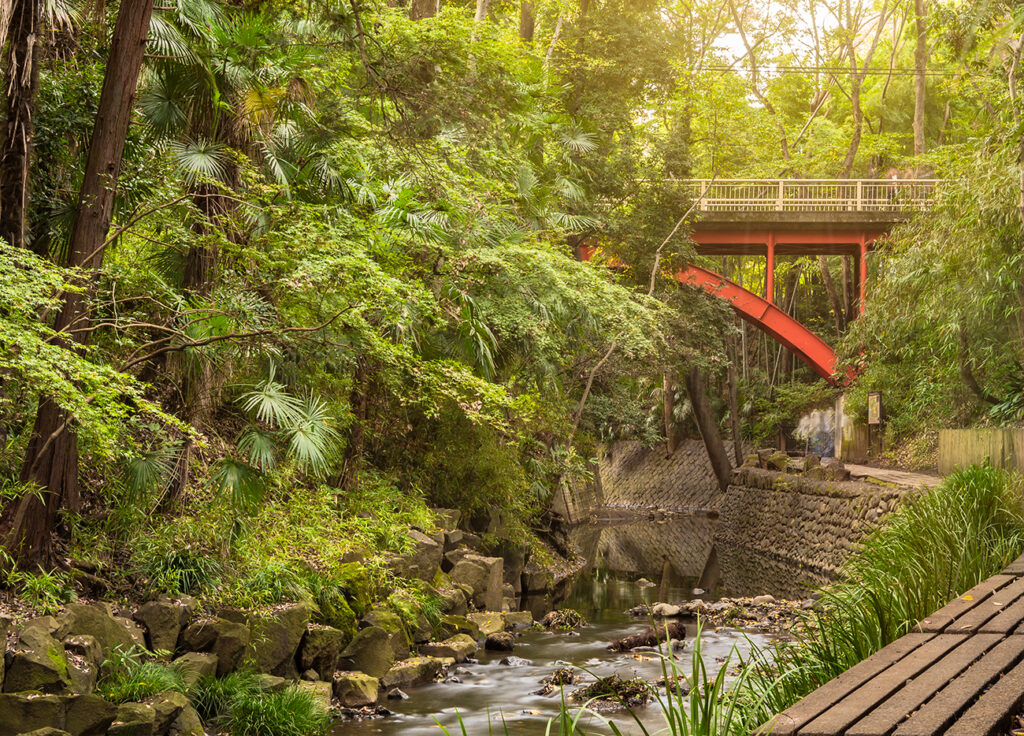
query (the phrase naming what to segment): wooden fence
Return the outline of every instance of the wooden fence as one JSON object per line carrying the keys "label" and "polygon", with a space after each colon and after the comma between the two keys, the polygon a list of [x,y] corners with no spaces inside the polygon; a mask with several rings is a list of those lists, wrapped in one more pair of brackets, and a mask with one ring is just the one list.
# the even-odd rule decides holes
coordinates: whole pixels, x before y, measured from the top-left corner
{"label": "wooden fence", "polygon": [[940,430],[939,437],[938,466],[940,474],[944,475],[966,466],[987,461],[998,467],[1017,470],[1024,469],[1024,429],[976,428],[972,429]]}

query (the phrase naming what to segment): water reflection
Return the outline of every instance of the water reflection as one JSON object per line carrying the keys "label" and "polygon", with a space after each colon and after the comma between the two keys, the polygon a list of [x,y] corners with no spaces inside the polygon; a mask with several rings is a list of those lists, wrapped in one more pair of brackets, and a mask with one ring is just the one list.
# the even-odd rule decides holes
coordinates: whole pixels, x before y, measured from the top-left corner
{"label": "water reflection", "polygon": [[[656,585],[646,593],[651,601],[679,601],[697,597],[690,593],[695,587],[707,591],[700,597],[714,599],[726,596],[754,596],[768,593],[778,598],[797,599],[806,597],[812,589],[830,581],[827,576],[784,559],[770,556],[741,546],[716,544],[717,517],[704,514],[662,515],[647,518],[625,517],[577,527],[570,536],[589,562],[586,573],[599,583],[605,576],[626,582],[645,577]],[[591,596],[607,596],[608,600],[592,600],[594,611],[618,604],[616,586],[588,585]],[[576,600],[577,605],[586,606],[586,601]],[[579,597],[571,588],[568,595]]]}
{"label": "water reflection", "polygon": [[[638,631],[646,623],[627,616],[624,611],[639,604],[690,599],[696,586],[707,589],[702,598],[770,593],[778,597],[803,595],[810,580],[797,569],[769,560],[757,559],[749,551],[717,549],[714,543],[716,520],[704,514],[655,518],[611,520],[574,529],[571,537],[590,562],[585,570],[560,591],[561,607],[577,608],[591,623],[576,636],[531,630],[518,639],[514,655],[531,661],[527,666],[510,667],[499,664],[502,655],[481,651],[479,664],[464,665],[458,676],[462,682],[436,683],[409,690],[410,700],[384,703],[397,712],[394,717],[360,723],[340,723],[335,730],[336,736],[379,734],[383,736],[435,736],[439,733],[435,718],[453,734],[461,734],[460,718],[470,736],[504,732],[503,719],[511,736],[542,736],[547,720],[558,712],[559,696],[536,696],[542,678],[567,663],[601,676],[642,677],[655,681],[661,673],[661,661],[648,655],[610,653],[604,648],[612,641]],[[711,676],[734,646],[745,652],[750,640],[763,645],[765,637],[725,628],[703,633],[702,640]],[[639,711],[644,722],[656,730],[664,727],[664,720],[656,703]],[[625,716],[615,719],[624,734],[639,734],[639,728]],[[676,655],[684,672],[691,666],[689,646]],[[587,732],[607,733],[591,720]],[[695,622],[688,623],[688,636],[692,640]]]}

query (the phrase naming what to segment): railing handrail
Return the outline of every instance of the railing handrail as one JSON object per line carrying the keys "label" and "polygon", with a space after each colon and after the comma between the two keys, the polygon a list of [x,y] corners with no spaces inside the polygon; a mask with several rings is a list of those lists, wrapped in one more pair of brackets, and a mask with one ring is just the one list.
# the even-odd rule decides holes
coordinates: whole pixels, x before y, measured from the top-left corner
{"label": "railing handrail", "polygon": [[638,181],[682,184],[696,191],[701,211],[724,211],[741,212],[745,210],[763,211],[769,209],[777,211],[858,211],[891,212],[914,209],[923,209],[933,203],[936,187],[943,180],[922,178],[906,179],[806,179],[786,178],[764,179],[740,178],[736,179],[644,179]]}
{"label": "railing handrail", "polygon": [[699,183],[718,184],[741,183],[748,184],[757,183],[770,184],[787,183],[791,182],[796,183],[856,184],[858,182],[876,184],[907,183],[939,184],[945,181],[944,179],[928,178],[904,179],[881,178],[845,179],[778,178],[743,178],[725,179],[721,178],[693,179],[685,179],[667,178],[663,179],[641,178],[637,182],[657,182],[688,183],[701,184]]}

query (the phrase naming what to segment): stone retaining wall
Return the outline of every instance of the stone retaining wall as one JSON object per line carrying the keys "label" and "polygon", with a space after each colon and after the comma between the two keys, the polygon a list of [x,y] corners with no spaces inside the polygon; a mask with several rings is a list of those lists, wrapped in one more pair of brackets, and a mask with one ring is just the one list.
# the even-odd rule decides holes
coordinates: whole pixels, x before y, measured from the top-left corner
{"label": "stone retaining wall", "polygon": [[750,550],[759,555],[806,568],[816,577],[834,575],[857,541],[877,526],[881,518],[896,507],[906,489],[854,481],[828,481],[753,467],[742,467],[734,471],[732,483],[720,506],[720,516],[715,538],[717,548],[735,553]]}
{"label": "stone retaining wall", "polygon": [[[702,440],[682,440],[673,454],[669,455],[663,444],[648,448],[635,441],[618,441],[605,448],[599,458],[599,480],[605,506],[614,508],[637,509],[693,510],[717,508],[721,494]],[[731,442],[725,445],[732,456]]]}

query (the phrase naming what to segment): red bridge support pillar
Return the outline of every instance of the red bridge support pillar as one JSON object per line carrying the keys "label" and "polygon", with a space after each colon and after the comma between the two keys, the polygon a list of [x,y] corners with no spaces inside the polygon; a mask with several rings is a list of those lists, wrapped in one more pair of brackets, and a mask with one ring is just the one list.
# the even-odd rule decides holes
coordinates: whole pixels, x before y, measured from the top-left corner
{"label": "red bridge support pillar", "polygon": [[766,274],[765,299],[770,304],[774,304],[774,277],[776,236],[774,232],[769,232],[766,245]]}
{"label": "red bridge support pillar", "polygon": [[859,257],[859,313],[863,316],[865,309],[865,287],[867,276],[867,265],[868,237],[863,232],[860,236],[859,244],[860,248]]}

